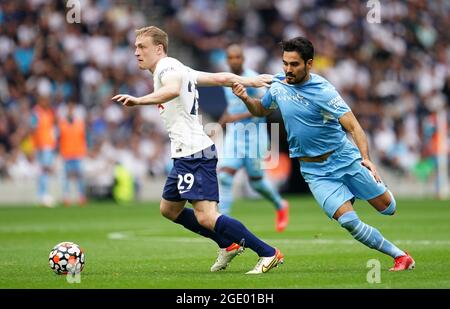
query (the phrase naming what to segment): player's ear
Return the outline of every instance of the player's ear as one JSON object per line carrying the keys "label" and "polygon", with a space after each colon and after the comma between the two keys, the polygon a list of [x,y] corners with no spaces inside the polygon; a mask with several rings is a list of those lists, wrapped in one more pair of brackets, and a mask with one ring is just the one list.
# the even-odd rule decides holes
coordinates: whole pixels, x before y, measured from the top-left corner
{"label": "player's ear", "polygon": [[314,59],[309,59],[308,61],[307,59],[306,65],[308,69],[311,69],[312,68],[313,60]]}
{"label": "player's ear", "polygon": [[160,44],[158,45],[160,53],[163,54],[165,53],[163,44]]}

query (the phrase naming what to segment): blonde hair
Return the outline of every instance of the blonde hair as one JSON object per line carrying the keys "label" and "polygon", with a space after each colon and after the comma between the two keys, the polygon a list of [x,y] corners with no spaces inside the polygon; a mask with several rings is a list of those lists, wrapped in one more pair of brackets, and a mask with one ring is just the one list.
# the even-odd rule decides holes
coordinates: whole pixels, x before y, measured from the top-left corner
{"label": "blonde hair", "polygon": [[135,30],[136,36],[136,37],[143,36],[148,36],[152,38],[155,45],[159,45],[159,44],[163,45],[164,52],[167,54],[168,48],[168,34],[159,28],[154,26],[147,26],[149,27],[145,27]]}

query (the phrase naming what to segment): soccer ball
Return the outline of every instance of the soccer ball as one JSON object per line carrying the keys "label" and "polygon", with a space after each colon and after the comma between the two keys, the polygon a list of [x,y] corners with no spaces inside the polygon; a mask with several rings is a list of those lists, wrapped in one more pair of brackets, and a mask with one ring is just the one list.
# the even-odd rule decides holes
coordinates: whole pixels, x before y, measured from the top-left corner
{"label": "soccer ball", "polygon": [[71,274],[75,274],[79,273],[83,270],[85,262],[85,256],[83,250],[76,244],[72,242],[62,242],[53,247],[54,248],[50,251],[49,258],[49,266],[56,274],[61,275],[70,273]]}

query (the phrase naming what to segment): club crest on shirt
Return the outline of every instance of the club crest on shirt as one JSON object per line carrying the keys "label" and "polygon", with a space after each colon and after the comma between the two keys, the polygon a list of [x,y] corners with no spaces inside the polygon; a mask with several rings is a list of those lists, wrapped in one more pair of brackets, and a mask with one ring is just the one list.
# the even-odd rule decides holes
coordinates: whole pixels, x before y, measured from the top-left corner
{"label": "club crest on shirt", "polygon": [[334,116],[330,113],[324,110],[321,110],[320,112],[323,118],[323,122],[324,124],[326,123],[330,120],[334,119]]}

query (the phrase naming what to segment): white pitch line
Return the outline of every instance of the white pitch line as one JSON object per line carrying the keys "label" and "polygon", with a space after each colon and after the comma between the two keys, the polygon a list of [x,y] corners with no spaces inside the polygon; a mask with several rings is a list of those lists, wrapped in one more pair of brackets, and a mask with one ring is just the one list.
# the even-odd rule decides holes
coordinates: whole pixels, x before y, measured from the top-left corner
{"label": "white pitch line", "polygon": [[[194,242],[200,243],[203,242],[207,242],[208,240],[203,238],[179,237],[169,237],[146,235],[139,235],[132,231],[126,232],[114,232],[108,234],[107,238],[113,240],[130,240],[144,237],[152,241],[171,242],[181,243]],[[304,244],[313,245],[336,244],[348,245],[356,243],[356,240],[349,239],[347,240],[325,239],[291,239],[269,238],[264,240],[272,243],[283,244]],[[450,246],[450,240],[394,240],[394,244],[417,245],[445,245]]]}

